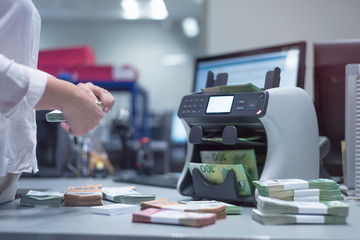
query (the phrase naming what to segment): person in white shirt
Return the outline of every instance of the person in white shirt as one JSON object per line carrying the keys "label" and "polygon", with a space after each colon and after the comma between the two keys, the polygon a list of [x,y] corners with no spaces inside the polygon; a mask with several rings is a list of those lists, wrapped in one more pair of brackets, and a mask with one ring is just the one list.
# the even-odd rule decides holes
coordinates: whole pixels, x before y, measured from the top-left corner
{"label": "person in white shirt", "polygon": [[[77,136],[83,136],[99,124],[99,120],[103,117],[103,112],[110,111],[114,103],[114,97],[107,91],[90,83],[75,85],[69,82],[58,79],[42,71],[36,69],[39,46],[41,20],[37,10],[31,0],[0,0],[0,203],[13,200],[17,189],[17,182],[22,172],[38,172],[36,156],[36,131],[35,110],[49,110],[60,109],[63,113],[66,122],[61,123],[62,128],[68,133]],[[103,109],[99,108],[96,103],[99,100],[103,102]]]}

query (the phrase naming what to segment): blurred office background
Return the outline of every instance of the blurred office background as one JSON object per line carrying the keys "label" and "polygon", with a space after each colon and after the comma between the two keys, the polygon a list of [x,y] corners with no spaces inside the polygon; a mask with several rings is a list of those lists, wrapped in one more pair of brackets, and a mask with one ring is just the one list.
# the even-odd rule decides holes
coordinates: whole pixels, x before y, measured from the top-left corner
{"label": "blurred office background", "polygon": [[[154,131],[164,125],[156,122],[159,115],[177,110],[182,97],[192,91],[194,64],[196,57],[239,51],[303,40],[307,42],[305,89],[313,98],[313,42],[346,39],[360,39],[360,33],[358,29],[360,1],[354,0],[341,1],[337,0],[298,1],[278,0],[271,1],[263,0],[254,1],[237,0],[163,0],[167,13],[159,11],[163,9],[162,1],[154,1],[159,15],[151,13],[151,0],[33,0],[42,18],[42,29],[40,46],[41,50],[80,45],[87,45],[94,49],[97,64],[132,65],[139,73],[137,83],[148,93],[148,107],[150,126]],[[136,2],[142,12],[137,15],[126,11],[127,7],[132,7]],[[119,97],[121,104],[128,104],[127,99]]]}

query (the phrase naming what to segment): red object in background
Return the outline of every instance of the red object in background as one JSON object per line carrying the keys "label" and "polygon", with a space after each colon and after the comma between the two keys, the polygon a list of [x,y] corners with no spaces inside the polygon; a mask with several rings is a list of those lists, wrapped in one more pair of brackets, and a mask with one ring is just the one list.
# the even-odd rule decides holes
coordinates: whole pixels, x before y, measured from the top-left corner
{"label": "red object in background", "polygon": [[65,72],[69,75],[72,81],[77,82],[89,81],[92,82],[133,82],[137,80],[138,76],[136,69],[129,65],[118,66],[108,65],[96,65],[95,60],[95,55],[91,47],[85,45],[80,46],[75,46],[71,47],[42,50],[39,52],[38,69],[42,70],[56,77]]}
{"label": "red object in background", "polygon": [[73,77],[75,82],[87,81],[96,82],[106,82],[111,81],[115,82],[119,81],[128,82],[133,82],[137,80],[138,76],[136,69],[131,66],[127,65],[122,66],[104,65],[95,65],[93,66],[76,66],[71,69],[70,72]]}
{"label": "red object in background", "polygon": [[38,68],[40,69],[45,66],[55,66],[72,67],[78,65],[95,65],[95,55],[91,47],[85,45],[80,46],[76,46],[64,48],[60,48],[45,50],[41,50],[39,53]]}

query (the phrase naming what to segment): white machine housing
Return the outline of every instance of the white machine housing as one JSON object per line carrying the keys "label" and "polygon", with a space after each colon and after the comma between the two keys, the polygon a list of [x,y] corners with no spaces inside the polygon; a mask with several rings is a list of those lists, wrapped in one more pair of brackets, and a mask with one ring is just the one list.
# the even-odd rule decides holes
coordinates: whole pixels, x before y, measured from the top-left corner
{"label": "white machine housing", "polygon": [[[272,179],[297,178],[306,179],[315,179],[319,178],[320,155],[319,152],[319,135],[316,114],[313,103],[309,95],[303,89],[295,87],[283,87],[281,88],[273,88],[266,90],[268,98],[267,100],[266,113],[258,117],[265,132],[267,146],[265,163],[260,178],[261,180]],[[186,163],[194,160],[193,154],[200,154],[194,149],[194,144],[189,141],[190,130],[196,125],[202,125],[198,122],[192,124],[193,118],[186,118],[181,113],[182,109],[181,105],[178,114],[182,121],[188,136]],[[192,182],[190,173],[185,163],[183,170],[176,189],[183,195],[196,197],[196,194],[191,186]],[[238,123],[237,127],[242,127],[246,128],[249,124]],[[181,104],[184,104],[185,95]],[[238,117],[240,123],[242,117]]]}

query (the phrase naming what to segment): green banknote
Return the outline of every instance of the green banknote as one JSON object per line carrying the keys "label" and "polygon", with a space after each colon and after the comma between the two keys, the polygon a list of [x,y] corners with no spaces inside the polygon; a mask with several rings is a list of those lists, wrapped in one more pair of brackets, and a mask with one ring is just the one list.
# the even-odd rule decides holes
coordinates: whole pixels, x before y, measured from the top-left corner
{"label": "green banknote", "polygon": [[234,165],[214,164],[210,164],[198,163],[188,162],[187,165],[192,175],[193,169],[198,169],[208,181],[217,184],[223,183],[229,171],[232,170],[235,172],[237,181],[239,185],[239,195],[252,195],[252,190],[247,177],[244,169],[241,164]]}
{"label": "green banknote", "polygon": [[[52,111],[46,114],[46,120],[49,122],[61,122],[65,121],[64,117],[61,111],[59,110],[56,110]],[[100,101],[96,104],[102,109],[103,106],[101,101]]]}
{"label": "green banknote", "polygon": [[235,150],[213,151],[200,151],[200,155],[202,163],[215,164],[226,164],[233,165],[242,164],[243,167],[246,173],[252,181],[258,180],[258,172],[256,160],[255,153],[254,149],[247,149],[243,150]]}

